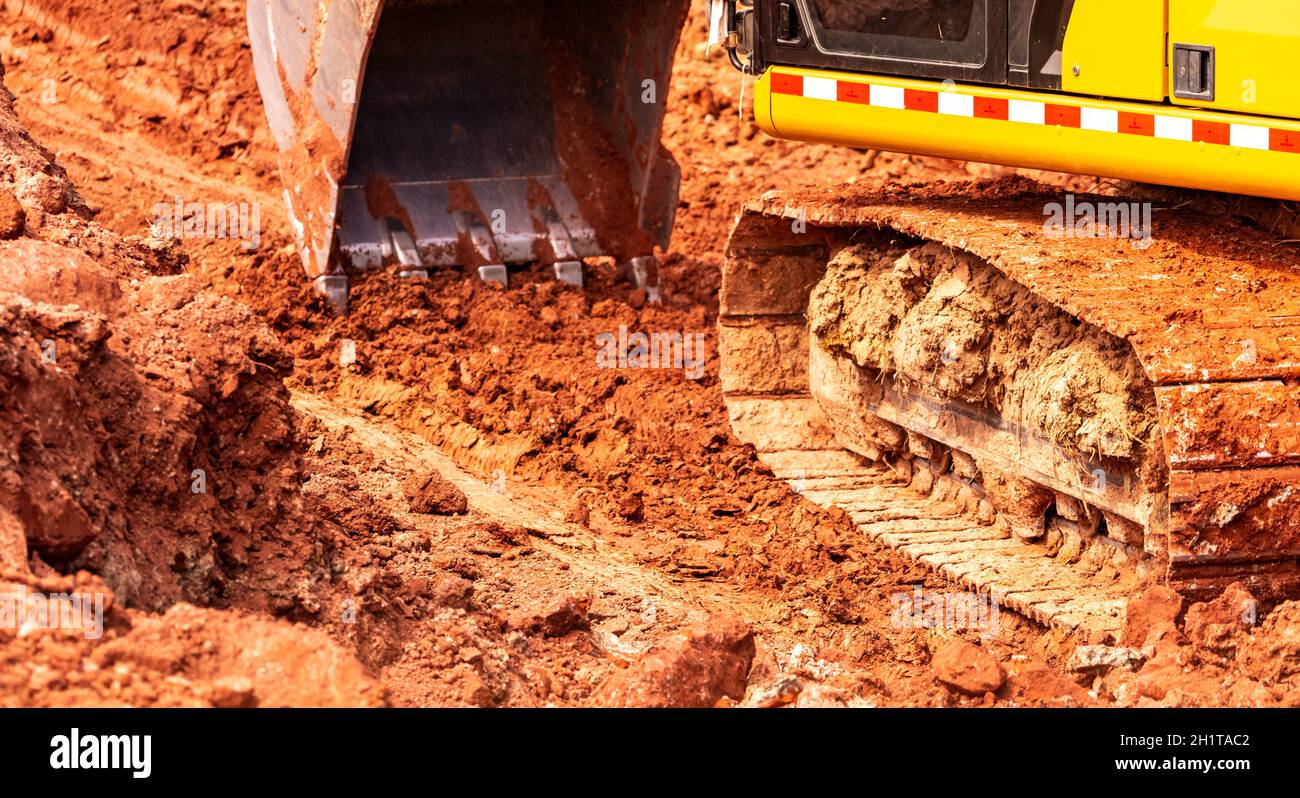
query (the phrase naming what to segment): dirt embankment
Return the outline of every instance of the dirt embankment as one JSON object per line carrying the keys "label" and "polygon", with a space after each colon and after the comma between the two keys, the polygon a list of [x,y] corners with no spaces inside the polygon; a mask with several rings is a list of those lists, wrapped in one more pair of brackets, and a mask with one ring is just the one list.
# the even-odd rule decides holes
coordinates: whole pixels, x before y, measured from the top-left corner
{"label": "dirt embankment", "polygon": [[[50,153],[27,135],[14,114],[12,96],[0,85],[0,199],[15,211],[0,243],[5,268],[0,276],[0,427],[0,562],[8,592],[26,597],[58,595],[46,610],[87,602],[96,607],[93,635],[84,628],[51,630],[48,617],[31,613],[33,602],[10,607],[0,645],[6,667],[4,703],[226,703],[232,690],[246,703],[378,703],[384,692],[318,634],[307,635],[285,623],[189,606],[238,606],[266,616],[283,615],[312,600],[300,577],[322,566],[312,551],[327,546],[328,531],[310,522],[296,497],[302,466],[284,378],[292,366],[276,339],[246,307],[199,289],[181,270],[186,258],[172,242],[115,236],[88,220],[89,210]],[[311,695],[284,682],[267,684],[257,668],[266,665],[315,672],[333,688]],[[246,654],[254,650],[266,653],[261,664]],[[146,612],[171,607],[162,617]]]}

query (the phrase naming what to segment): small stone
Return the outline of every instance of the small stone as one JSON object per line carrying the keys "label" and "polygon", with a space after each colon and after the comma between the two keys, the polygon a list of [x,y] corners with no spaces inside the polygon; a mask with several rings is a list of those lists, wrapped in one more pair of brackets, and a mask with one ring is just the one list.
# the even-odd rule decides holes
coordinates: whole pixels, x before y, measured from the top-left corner
{"label": "small stone", "polygon": [[26,221],[26,213],[14,194],[7,189],[0,189],[0,240],[8,240],[17,238],[23,234]]}
{"label": "small stone", "polygon": [[409,480],[404,487],[412,513],[446,515],[463,514],[468,511],[467,497],[460,489],[436,472],[431,471],[425,474],[417,474]]}
{"label": "small stone", "polygon": [[423,593],[437,606],[453,608],[465,608],[469,606],[474,589],[473,583],[469,580],[455,574],[445,573],[431,578],[427,587],[427,593]]}
{"label": "small stone", "polygon": [[1145,645],[1151,632],[1166,626],[1174,624],[1182,608],[1182,597],[1169,587],[1156,585],[1148,588],[1140,596],[1129,601],[1122,641],[1125,646],[1138,647]]}
{"label": "small stone", "polygon": [[480,707],[488,707],[494,704],[493,693],[480,674],[467,665],[462,665],[461,692],[461,701],[468,705]]}
{"label": "small stone", "polygon": [[254,686],[248,678],[222,678],[215,681],[209,689],[207,698],[212,707],[227,709],[245,709],[257,707],[258,701]]}
{"label": "small stone", "polygon": [[626,669],[616,672],[596,689],[591,700],[591,705],[605,707],[668,707],[707,708],[716,706],[725,699],[742,700],[746,691],[749,672],[755,653],[754,635],[748,623],[734,615],[717,614],[653,647]]}
{"label": "small stone", "polygon": [[393,538],[393,543],[396,548],[403,551],[428,551],[431,546],[429,538],[425,535],[418,532],[405,532],[397,534]]}
{"label": "small stone", "polygon": [[523,611],[515,614],[508,622],[511,628],[528,633],[540,633],[545,637],[561,637],[575,631],[588,631],[591,627],[588,612],[592,598],[586,594],[575,594],[559,597],[536,609]]}
{"label": "small stone", "polygon": [[961,640],[954,640],[939,650],[930,664],[936,678],[946,686],[967,695],[980,696],[987,692],[996,692],[1005,684],[1006,674],[998,660],[982,648]]}
{"label": "small stone", "polygon": [[25,207],[34,208],[45,213],[56,215],[63,213],[67,206],[67,185],[64,181],[46,174],[37,172],[20,181],[16,193],[17,198]]}
{"label": "small stone", "polygon": [[590,520],[590,509],[584,501],[580,500],[575,500],[570,506],[563,519],[568,523],[574,524],[583,528],[589,528]]}
{"label": "small stone", "polygon": [[488,532],[498,541],[509,546],[524,546],[529,544],[530,532],[527,528],[519,524],[508,523],[504,524],[493,522],[486,527]]}
{"label": "small stone", "polygon": [[618,507],[618,512],[619,516],[629,521],[636,523],[641,522],[644,518],[644,499],[640,492],[632,492],[625,495],[621,500]]}
{"label": "small stone", "polygon": [[747,706],[755,708],[771,708],[789,705],[795,702],[804,688],[802,683],[797,677],[786,675],[781,675],[773,682],[762,687],[754,690],[750,698],[745,702]]}
{"label": "small stone", "polygon": [[1077,646],[1067,666],[1070,671],[1082,673],[1100,673],[1116,668],[1134,672],[1152,656],[1154,650],[1100,645]]}

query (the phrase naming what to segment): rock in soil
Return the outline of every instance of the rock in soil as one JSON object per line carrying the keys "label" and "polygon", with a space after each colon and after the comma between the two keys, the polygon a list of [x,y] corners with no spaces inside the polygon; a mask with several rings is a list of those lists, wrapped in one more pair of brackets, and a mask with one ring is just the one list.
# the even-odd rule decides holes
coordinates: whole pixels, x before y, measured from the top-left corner
{"label": "rock in soil", "polygon": [[1127,615],[1122,641],[1127,646],[1144,646],[1151,631],[1176,623],[1175,622],[1182,609],[1182,600],[1178,593],[1168,587],[1159,585],[1150,587],[1138,597],[1130,600],[1127,606]]}
{"label": "rock in soil", "polygon": [[1116,668],[1135,671],[1153,655],[1154,649],[1142,649],[1101,645],[1085,645],[1077,647],[1068,664],[1069,671],[1081,673],[1100,673]]}
{"label": "rock in soil", "polygon": [[652,648],[628,669],[614,674],[597,689],[591,700],[591,705],[608,707],[703,708],[712,707],[725,697],[740,701],[745,694],[748,676],[755,652],[754,635],[748,623],[733,615],[719,613]]}
{"label": "rock in soil", "polygon": [[634,523],[638,523],[644,520],[644,497],[639,492],[626,494],[621,500],[618,506],[618,515],[623,518]]}
{"label": "rock in soil", "polygon": [[1225,665],[1235,658],[1239,648],[1245,641],[1251,628],[1257,621],[1258,606],[1253,596],[1239,583],[1233,583],[1217,598],[1210,602],[1196,604],[1189,608],[1184,625],[1184,632],[1195,647],[1198,657],[1203,661],[1218,665]]}
{"label": "rock in soil", "polygon": [[590,524],[590,509],[587,504],[580,500],[575,500],[570,506],[565,515],[564,520],[568,523],[575,524],[584,528],[589,528]]}
{"label": "rock in soil", "polygon": [[6,189],[0,189],[0,240],[6,240],[19,237],[24,231],[26,219],[26,213],[12,192]]}
{"label": "rock in soil", "polygon": [[591,596],[584,594],[562,596],[534,610],[517,613],[510,619],[509,626],[519,631],[531,633],[540,633],[545,637],[561,637],[573,631],[586,631],[590,629],[590,621],[588,613],[591,601]]}
{"label": "rock in soil", "polygon": [[39,172],[29,175],[19,183],[17,193],[19,199],[26,205],[50,214],[59,214],[64,212],[68,205],[68,185],[66,180]]}
{"label": "rock in soil", "polygon": [[997,692],[1003,685],[1007,675],[998,660],[982,648],[961,640],[954,640],[941,648],[930,663],[935,677],[949,688],[968,695],[980,695]]}
{"label": "rock in soil", "polygon": [[467,497],[460,489],[437,473],[432,471],[425,474],[416,474],[406,483],[405,488],[411,512],[422,514],[451,515],[467,513],[468,507]]}
{"label": "rock in soil", "polygon": [[1025,706],[1051,707],[1086,706],[1092,703],[1087,692],[1077,684],[1064,677],[1051,668],[1040,663],[1032,663],[1022,667],[1014,668],[1007,678],[1007,683],[1002,697],[1014,705]]}

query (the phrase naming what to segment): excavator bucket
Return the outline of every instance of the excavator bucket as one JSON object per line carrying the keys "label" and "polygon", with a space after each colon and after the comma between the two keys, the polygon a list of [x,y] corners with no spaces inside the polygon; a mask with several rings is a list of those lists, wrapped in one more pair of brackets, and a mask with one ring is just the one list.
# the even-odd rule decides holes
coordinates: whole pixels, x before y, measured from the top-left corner
{"label": "excavator bucket", "polygon": [[653,249],[667,246],[677,202],[680,169],[660,143],[667,80],[688,0],[626,0],[597,3],[569,0],[249,0],[248,21],[258,83],[278,149],[286,200],[306,273],[337,307],[345,310],[349,275],[373,268],[392,268],[409,277],[426,276],[429,270],[454,267],[505,283],[508,264],[553,263],[557,278],[580,285],[583,258],[609,255],[621,261],[653,296],[656,284]]}

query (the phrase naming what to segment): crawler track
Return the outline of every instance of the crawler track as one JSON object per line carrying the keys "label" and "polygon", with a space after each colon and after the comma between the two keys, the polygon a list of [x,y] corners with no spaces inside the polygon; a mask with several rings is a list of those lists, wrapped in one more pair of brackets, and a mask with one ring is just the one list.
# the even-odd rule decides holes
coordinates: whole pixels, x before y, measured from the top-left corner
{"label": "crawler track", "polygon": [[870,462],[847,450],[791,450],[761,454],[763,461],[817,505],[845,509],[861,531],[972,590],[988,593],[1000,603],[1042,623],[1076,629],[1084,640],[1116,641],[1124,621],[1123,606],[1136,584],[1133,575],[1118,565],[1105,546],[1093,546],[1069,563],[1046,543],[1022,543],[995,524],[992,515],[980,511],[978,498],[968,485],[920,467],[913,473],[910,460],[894,467]]}
{"label": "crawler track", "polygon": [[[1049,237],[1044,227],[1044,207],[1065,199],[1027,181],[1005,181],[967,189],[941,186],[925,191],[862,193],[851,188],[767,196],[746,205],[730,238],[721,299],[723,386],[735,433],[756,446],[776,472],[798,486],[810,480],[809,499],[848,508],[865,531],[976,590],[988,591],[1039,620],[1107,633],[1122,619],[1123,599],[1145,581],[1164,581],[1192,598],[1211,594],[1240,579],[1259,596],[1295,595],[1300,576],[1300,260],[1293,249],[1226,216],[1157,209],[1151,246],[1138,249],[1129,239]],[[833,355],[809,331],[809,297],[843,248],[917,246],[933,241],[991,267],[1031,298],[1133,353],[1148,384],[1157,424],[1137,463],[1126,465],[1054,443],[1022,420],[921,390],[890,373],[860,369]],[[1089,474],[1109,476],[1095,485]]]}

